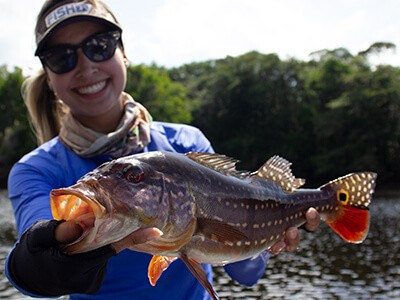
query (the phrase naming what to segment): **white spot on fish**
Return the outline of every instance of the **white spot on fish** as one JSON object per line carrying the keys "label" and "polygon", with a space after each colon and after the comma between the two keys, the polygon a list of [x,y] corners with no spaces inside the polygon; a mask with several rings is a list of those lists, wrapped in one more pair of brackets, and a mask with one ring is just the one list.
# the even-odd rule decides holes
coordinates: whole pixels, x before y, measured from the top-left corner
{"label": "white spot on fish", "polygon": [[231,246],[231,247],[235,245],[230,241],[226,240],[224,243],[225,245],[230,246]]}

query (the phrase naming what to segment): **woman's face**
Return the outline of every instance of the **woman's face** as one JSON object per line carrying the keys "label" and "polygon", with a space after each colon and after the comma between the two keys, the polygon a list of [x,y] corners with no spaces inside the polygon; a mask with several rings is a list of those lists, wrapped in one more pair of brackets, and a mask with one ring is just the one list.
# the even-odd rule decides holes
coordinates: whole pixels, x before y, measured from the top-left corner
{"label": "woman's face", "polygon": [[[78,49],[78,59],[76,67],[72,70],[63,74],[57,74],[46,68],[48,76],[48,83],[55,93],[70,109],[73,115],[84,125],[95,130],[99,127],[103,127],[106,123],[117,125],[121,116],[123,108],[120,96],[126,85],[126,58],[123,51],[118,46],[114,55],[111,59],[101,62],[94,62],[85,56],[81,49]],[[68,44],[77,45],[93,34],[106,31],[108,28],[100,24],[89,21],[83,21],[67,25],[56,31],[47,43],[46,47],[52,47],[59,44]],[[102,124],[95,124],[99,122]]]}

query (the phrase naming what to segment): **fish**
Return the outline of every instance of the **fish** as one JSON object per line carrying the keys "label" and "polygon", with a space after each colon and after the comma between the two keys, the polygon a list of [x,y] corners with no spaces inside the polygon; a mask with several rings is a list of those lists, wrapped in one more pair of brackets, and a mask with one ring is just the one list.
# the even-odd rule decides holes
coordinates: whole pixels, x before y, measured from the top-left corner
{"label": "fish", "polygon": [[156,151],[127,156],[105,163],[82,177],[73,186],[51,190],[50,203],[53,216],[55,220],[72,220],[83,227],[83,235],[77,240],[63,247],[65,253],[71,255],[92,250],[122,239],[138,229],[156,227],[164,234],[160,237],[142,244],[132,246],[128,249],[153,255],[148,268],[148,280],[154,286],[161,275],[175,259],[181,259],[214,300],[219,296],[207,278],[201,263],[221,265],[255,257],[283,238],[288,227],[301,227],[306,221],[305,214],[311,206],[318,211],[321,218],[344,240],[351,243],[360,243],[367,237],[370,221],[369,206],[375,189],[377,174],[373,172],[357,172],[338,178],[316,189],[301,188],[306,180],[293,176],[290,161],[276,155],[267,160],[259,169],[253,172],[237,169],[237,160],[222,154],[191,152],[184,154]]}

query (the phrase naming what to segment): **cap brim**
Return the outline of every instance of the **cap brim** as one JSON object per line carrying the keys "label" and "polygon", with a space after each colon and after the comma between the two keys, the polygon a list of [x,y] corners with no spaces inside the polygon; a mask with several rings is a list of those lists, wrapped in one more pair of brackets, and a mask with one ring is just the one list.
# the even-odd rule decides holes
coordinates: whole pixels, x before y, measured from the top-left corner
{"label": "cap brim", "polygon": [[52,36],[53,34],[63,27],[70,24],[81,21],[94,21],[97,23],[102,24],[108,27],[113,30],[118,30],[122,32],[122,28],[115,23],[110,22],[107,20],[95,16],[89,15],[78,15],[69,18],[59,23],[53,27],[52,27],[44,34],[42,39],[41,40],[38,44],[34,55],[39,56],[41,51],[42,51],[45,46],[47,42]]}

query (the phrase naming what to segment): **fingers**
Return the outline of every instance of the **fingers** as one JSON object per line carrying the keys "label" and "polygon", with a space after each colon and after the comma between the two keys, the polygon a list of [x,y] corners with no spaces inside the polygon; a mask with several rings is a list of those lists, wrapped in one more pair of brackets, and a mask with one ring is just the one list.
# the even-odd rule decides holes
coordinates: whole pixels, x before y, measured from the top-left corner
{"label": "fingers", "polygon": [[285,249],[286,245],[285,241],[283,240],[277,242],[268,249],[269,252],[274,255],[278,255],[279,253]]}
{"label": "fingers", "polygon": [[73,221],[66,221],[62,223],[61,223],[56,227],[55,232],[55,237],[57,241],[61,244],[66,244],[70,243],[74,241],[80,237],[83,231],[82,227],[77,224]]}
{"label": "fingers", "polygon": [[294,227],[290,227],[286,232],[285,237],[286,246],[285,250],[291,252],[293,252],[297,250],[299,246],[300,241],[300,237],[298,229]]}
{"label": "fingers", "polygon": [[298,248],[300,240],[298,229],[295,227],[290,227],[286,232],[284,239],[281,240],[276,243],[269,248],[268,251],[275,255],[279,254],[281,251],[285,250],[290,252],[294,252]]}
{"label": "fingers", "polygon": [[[294,252],[298,249],[300,241],[300,237],[298,229],[295,227],[290,227],[286,232],[284,239],[276,243],[269,248],[268,251],[275,255],[279,254],[281,251],[285,250],[290,252]],[[304,226],[306,230],[311,232],[315,231],[318,227],[320,223],[320,217],[318,212],[314,208],[310,208],[306,214],[306,222]]]}
{"label": "fingers", "polygon": [[311,232],[315,231],[318,227],[320,223],[320,217],[318,211],[313,208],[309,208],[306,214],[306,222],[304,226],[306,229],[306,230]]}
{"label": "fingers", "polygon": [[140,229],[132,233],[126,237],[119,241],[112,243],[111,246],[115,251],[117,253],[118,253],[125,249],[130,247],[130,246],[144,243],[155,239],[163,235],[163,232],[156,228],[148,228],[144,229]]}

